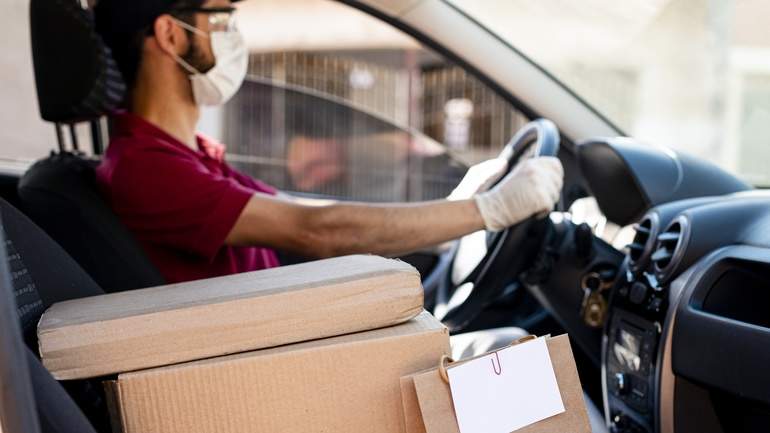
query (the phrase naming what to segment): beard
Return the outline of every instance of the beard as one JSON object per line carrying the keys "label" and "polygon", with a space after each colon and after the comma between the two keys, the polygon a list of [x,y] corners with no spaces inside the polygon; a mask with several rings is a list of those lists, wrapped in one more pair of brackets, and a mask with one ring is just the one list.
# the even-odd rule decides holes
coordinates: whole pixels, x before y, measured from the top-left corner
{"label": "beard", "polygon": [[190,32],[188,32],[188,38],[190,42],[187,52],[182,55],[181,58],[198,71],[203,74],[209,71],[215,64],[215,60],[208,60],[205,55],[198,42],[199,38],[197,38]]}

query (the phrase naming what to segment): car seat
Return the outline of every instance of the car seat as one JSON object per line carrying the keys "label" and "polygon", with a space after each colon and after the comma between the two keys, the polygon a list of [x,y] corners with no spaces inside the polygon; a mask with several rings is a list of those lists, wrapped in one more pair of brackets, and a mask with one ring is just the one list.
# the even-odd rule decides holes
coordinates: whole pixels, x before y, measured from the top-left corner
{"label": "car seat", "polygon": [[0,248],[0,290],[0,380],[4,398],[0,398],[0,418],[5,431],[17,433],[96,433],[75,403],[22,342],[20,337],[19,324],[14,320],[16,307],[10,288],[8,269],[5,263],[5,251]]}
{"label": "car seat", "polygon": [[[104,292],[92,278],[52,239],[23,214],[4,200],[0,199],[0,219],[4,241],[0,247],[3,258],[0,262],[0,285],[8,284],[16,304],[15,313],[2,317],[17,319],[15,326],[22,336],[28,348],[33,351],[37,350],[36,326],[43,312],[55,302],[103,294]],[[61,386],[68,392],[99,431],[109,431],[109,422],[104,395],[98,380],[64,381]],[[33,367],[33,379],[42,381],[44,387],[49,388],[47,376]],[[19,363],[19,357],[12,359],[4,359],[0,367],[5,367],[7,362]],[[3,288],[0,298],[5,298],[7,290]],[[49,399],[46,392],[40,398]],[[61,431],[55,429],[43,431]]]}
{"label": "car seat", "polygon": [[2,245],[3,236],[0,230],[0,396],[0,423],[5,432],[24,433],[96,433],[93,428],[74,402],[48,372],[30,350],[22,342],[19,324],[15,319],[18,307],[13,296],[6,253]]}
{"label": "car seat", "polygon": [[68,124],[71,130],[76,123],[90,122],[92,143],[95,155],[101,153],[101,118],[117,108],[123,98],[125,86],[109,50],[95,30],[92,10],[83,9],[79,0],[30,0],[30,12],[33,58],[38,100],[42,119],[55,123],[59,141],[59,151],[33,165],[19,181],[18,192],[23,210],[67,251],[105,291],[112,292],[164,284],[164,279],[125,226],[119,220],[101,196],[96,184],[94,169],[99,159],[87,158],[79,150],[76,134],[72,133],[71,151],[65,151],[62,127]]}

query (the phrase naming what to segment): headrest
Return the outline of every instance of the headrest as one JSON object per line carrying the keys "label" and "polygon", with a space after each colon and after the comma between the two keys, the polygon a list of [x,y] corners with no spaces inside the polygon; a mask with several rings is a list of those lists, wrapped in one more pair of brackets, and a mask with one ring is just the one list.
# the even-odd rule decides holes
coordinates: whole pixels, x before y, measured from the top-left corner
{"label": "headrest", "polygon": [[38,99],[41,116],[44,120],[60,123],[73,123],[95,119],[118,107],[124,97],[125,84],[109,49],[96,32],[92,11],[83,8],[78,0],[30,0],[31,37],[34,68]]}

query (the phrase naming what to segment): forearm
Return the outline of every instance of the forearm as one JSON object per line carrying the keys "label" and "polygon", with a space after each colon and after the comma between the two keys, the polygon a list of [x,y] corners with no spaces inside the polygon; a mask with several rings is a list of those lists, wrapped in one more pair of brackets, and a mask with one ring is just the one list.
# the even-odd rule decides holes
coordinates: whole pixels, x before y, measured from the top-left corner
{"label": "forearm", "polygon": [[308,247],[315,256],[333,256],[357,253],[372,253],[384,255],[394,255],[413,251],[436,245],[484,228],[484,223],[473,200],[454,201],[438,200],[437,201],[408,204],[386,204],[382,205],[362,204],[339,204],[310,208],[306,209],[305,224],[313,241]]}
{"label": "forearm", "polygon": [[274,196],[258,193],[252,196],[225,240],[226,245],[260,245],[293,252],[306,256],[324,257],[358,253],[371,253],[390,255],[414,251],[439,244],[485,228],[492,231],[502,230],[531,216],[550,210],[559,197],[563,179],[563,168],[557,158],[539,158],[524,161],[490,190],[476,194],[474,198],[455,201],[441,200],[408,204],[309,203],[283,195]]}
{"label": "forearm", "polygon": [[474,200],[450,201],[442,200],[409,204],[372,204],[325,202],[308,202],[287,197],[272,197],[256,193],[246,206],[226,239],[226,244],[236,246],[261,245],[313,257],[327,257],[358,253],[372,253],[384,255],[392,255],[430,247],[481,229],[484,225]]}

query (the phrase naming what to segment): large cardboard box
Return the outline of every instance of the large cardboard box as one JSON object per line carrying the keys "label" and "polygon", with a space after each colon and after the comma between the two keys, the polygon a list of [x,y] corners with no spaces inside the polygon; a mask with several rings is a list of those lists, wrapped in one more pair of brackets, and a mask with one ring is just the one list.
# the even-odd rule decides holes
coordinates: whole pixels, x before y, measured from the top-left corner
{"label": "large cardboard box", "polygon": [[67,301],[55,304],[42,316],[38,329],[40,352],[44,365],[58,379],[86,378],[137,370],[374,329],[405,322],[422,311],[423,293],[419,273],[407,263],[375,256],[349,256],[249,273]]}
{"label": "large cardboard box", "polygon": [[448,330],[430,314],[423,313],[411,321],[394,327],[234,355],[122,374],[114,382],[106,382],[113,410],[114,430],[129,433],[253,433],[258,432],[287,433],[329,432],[334,433],[400,433],[404,431],[400,384],[401,377],[433,366],[444,355],[449,353]]}

